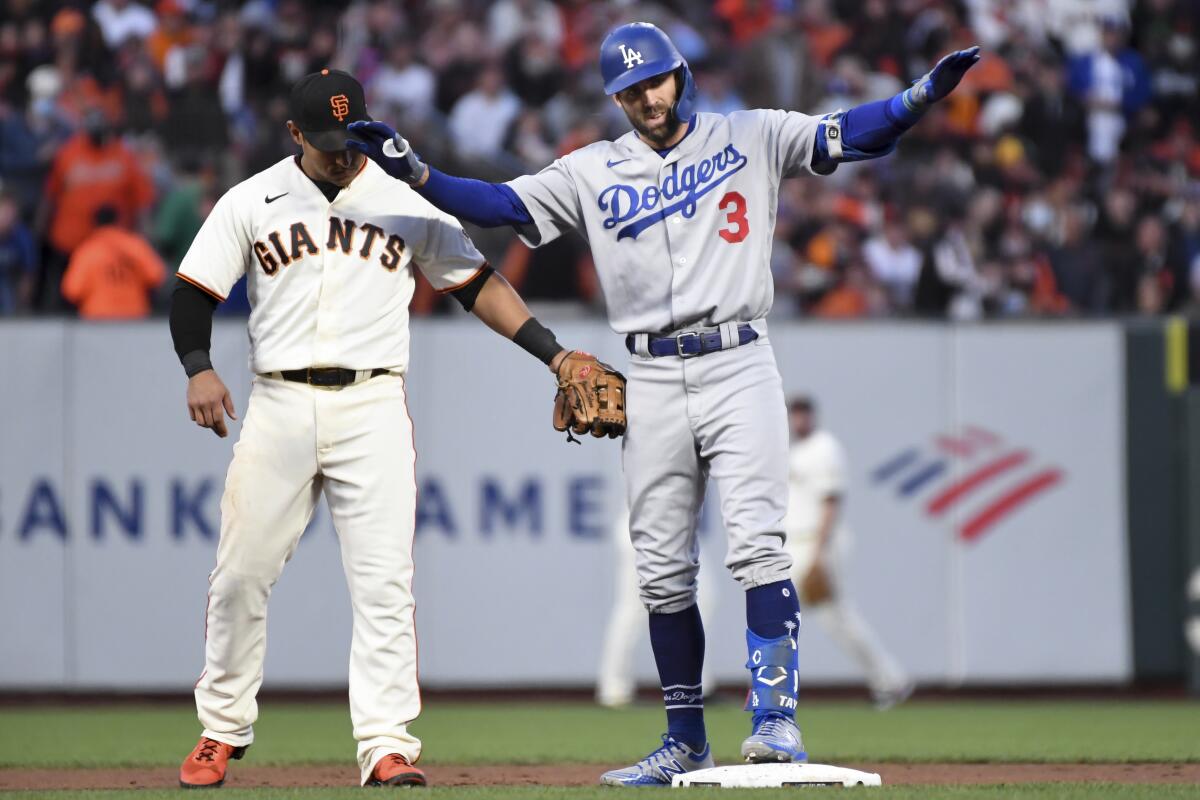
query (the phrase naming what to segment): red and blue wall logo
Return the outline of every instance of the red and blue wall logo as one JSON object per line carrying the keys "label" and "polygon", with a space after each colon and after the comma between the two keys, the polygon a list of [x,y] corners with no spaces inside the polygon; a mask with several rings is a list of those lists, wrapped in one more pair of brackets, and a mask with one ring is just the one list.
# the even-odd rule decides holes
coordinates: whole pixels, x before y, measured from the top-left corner
{"label": "red and blue wall logo", "polygon": [[893,489],[899,499],[920,503],[927,517],[942,521],[954,511],[957,521],[957,537],[964,542],[974,542],[1009,516],[1063,482],[1065,475],[1061,469],[1042,463],[1030,449],[1011,446],[998,435],[980,427],[967,425],[956,435],[938,434],[930,445],[910,447],[890,457],[871,472],[871,481],[876,487]]}

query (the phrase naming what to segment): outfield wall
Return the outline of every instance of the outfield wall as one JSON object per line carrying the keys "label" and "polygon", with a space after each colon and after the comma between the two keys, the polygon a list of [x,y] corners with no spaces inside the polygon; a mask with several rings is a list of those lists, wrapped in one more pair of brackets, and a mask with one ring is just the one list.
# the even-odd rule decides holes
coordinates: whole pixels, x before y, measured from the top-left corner
{"label": "outfield wall", "polygon": [[[815,393],[826,425],[843,440],[850,458],[849,518],[855,535],[846,581],[856,605],[918,680],[940,683],[1117,682],[1133,677],[1126,539],[1122,330],[1117,324],[1089,323],[954,327],[918,324],[824,325],[774,324],[770,332],[787,389]],[[182,376],[164,322],[106,325],[41,321],[0,323],[0,609],[0,688],[188,689],[202,668],[206,577],[215,555],[220,491],[234,438],[220,440],[187,420]],[[614,551],[608,531],[620,501],[618,444],[604,440],[568,446],[549,426],[552,386],[543,366],[476,324],[428,320],[415,325],[409,397],[417,435],[420,492],[416,590],[422,680],[437,686],[578,685],[593,680],[611,591]],[[349,609],[334,533],[323,505],[272,597],[266,681],[272,687],[344,685],[348,659]],[[737,586],[720,570],[713,572],[720,608],[707,622],[710,665],[722,681],[743,680],[743,606]],[[249,387],[244,324],[226,322],[214,331],[213,358],[243,411]],[[814,624],[803,629],[802,670],[815,683],[857,682],[857,672]],[[555,322],[560,339],[621,363],[619,339],[595,322]],[[709,514],[703,546],[706,559],[721,559],[720,523]],[[640,647],[640,678],[655,680],[648,645]]]}

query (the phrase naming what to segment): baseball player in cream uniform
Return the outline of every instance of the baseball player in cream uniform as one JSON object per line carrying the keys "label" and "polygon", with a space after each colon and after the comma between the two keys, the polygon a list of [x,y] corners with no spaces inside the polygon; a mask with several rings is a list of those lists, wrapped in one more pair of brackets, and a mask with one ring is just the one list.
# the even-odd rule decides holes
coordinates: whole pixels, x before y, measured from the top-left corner
{"label": "baseball player in cream uniform", "polygon": [[[863,668],[875,705],[883,711],[906,699],[913,691],[913,684],[849,601],[841,578],[842,566],[851,549],[851,533],[844,514],[847,489],[846,460],[842,446],[831,433],[816,426],[815,403],[809,397],[797,396],[789,402],[789,421],[792,436],[788,459],[788,511],[785,520],[788,548],[793,558],[792,579],[800,591],[806,618],[817,622],[842,650]],[[813,597],[806,596],[805,586],[817,586]],[[818,571],[822,574],[814,580],[813,571]]]}
{"label": "baseball player in cream uniform", "polygon": [[248,279],[250,367],[255,377],[221,501],[221,533],[208,597],[204,670],[194,690],[203,736],[181,767],[180,783],[187,787],[222,785],[229,758],[240,758],[254,739],[255,697],[262,681],[268,597],[323,493],[337,531],[353,612],[348,694],[363,785],[424,785],[425,777],[415,766],[422,745],[408,728],[420,711],[412,581],[416,490],[412,425],[407,408],[408,309],[418,268],[438,290],[452,294],[485,323],[551,364],[562,350],[542,335],[531,349],[528,331],[541,328],[509,285],[492,271],[457,221],[386,175],[376,164],[345,148],[347,123],[368,118],[362,88],[348,73],[325,70],[303,78],[292,90],[289,130],[302,151],[233,187],[217,202],[180,266],[171,312],[171,336],[189,377],[188,404],[193,421],[226,436],[225,415],[235,417],[233,401],[208,359],[212,310],[243,274]]}
{"label": "baseball player in cream uniform", "polygon": [[648,23],[630,23],[608,33],[598,55],[606,94],[622,109],[633,129],[615,140],[592,143],[562,157],[540,172],[499,185],[450,176],[425,165],[401,136],[380,121],[350,126],[362,140],[347,142],[442,209],[479,225],[511,225],[529,246],[539,246],[574,228],[590,245],[612,328],[623,337],[630,353],[623,463],[641,599],[648,611],[651,643],[662,686],[668,728],[660,746],[631,766],[604,773],[602,783],[621,786],[670,785],[673,775],[713,765],[703,714],[702,667],[706,640],[696,598],[698,563],[696,521],[709,480],[715,482],[728,541],[725,565],[745,590],[751,731],[740,747],[743,758],[755,762],[807,760],[796,718],[799,610],[783,528],[787,494],[787,424],[782,386],[765,319],[774,298],[769,261],[782,179],[831,172],[839,162],[885,156],[928,105],[949,93],[978,57],[976,48],[947,56],[902,96],[819,118],[785,110],[747,110],[724,115],[694,112],[695,85],[688,65],[665,33]]}

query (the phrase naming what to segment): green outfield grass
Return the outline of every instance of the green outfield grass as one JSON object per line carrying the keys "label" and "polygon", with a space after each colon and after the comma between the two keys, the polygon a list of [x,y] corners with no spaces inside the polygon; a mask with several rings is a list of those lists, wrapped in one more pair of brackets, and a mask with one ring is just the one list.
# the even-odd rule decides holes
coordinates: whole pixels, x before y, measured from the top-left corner
{"label": "green outfield grass", "polygon": [[[917,701],[881,715],[860,702],[806,702],[800,716],[813,761],[828,763],[905,762],[1200,762],[1200,704],[1186,701],[1156,702]],[[423,764],[530,764],[584,762],[610,766],[632,762],[652,747],[663,724],[663,711],[651,705],[613,712],[586,704],[456,703],[430,702],[413,730],[426,742]],[[172,771],[194,743],[199,730],[189,703],[175,705],[0,708],[0,767],[152,767]],[[261,705],[256,744],[245,762],[257,765],[342,764],[353,774],[354,749],[345,705],[266,702]],[[1102,783],[942,787],[884,787],[871,795],[889,798],[1178,798],[1198,796],[1196,786],[1136,786]],[[568,798],[572,800],[612,799],[615,789],[513,786],[488,788],[431,788],[422,795],[483,800]],[[735,703],[722,703],[708,709],[709,729],[718,763],[736,763],[738,745],[747,731],[748,717]],[[223,789],[224,800],[286,798],[362,798],[364,789]],[[178,790],[12,792],[3,797],[158,800],[181,797]],[[796,790],[695,790],[689,796],[707,797],[719,791],[721,800],[794,798]]]}
{"label": "green outfield grass", "polygon": [[[799,716],[812,760],[827,763],[885,761],[934,762],[1041,762],[1200,761],[1200,703],[1179,700],[1162,702],[917,701],[883,714],[860,702],[809,702]],[[537,763],[578,762],[616,765],[639,757],[653,747],[665,722],[662,710],[651,706],[612,711],[585,704],[453,703],[431,702],[412,729],[425,741],[424,763]],[[0,708],[0,767],[71,767],[175,765],[195,742],[199,729],[191,706],[91,706],[79,708]],[[355,757],[347,708],[341,704],[266,703],[261,704],[255,745],[249,757],[256,764],[347,763]],[[748,716],[731,702],[708,709],[709,731],[718,763],[737,762],[737,749],[748,730]]]}

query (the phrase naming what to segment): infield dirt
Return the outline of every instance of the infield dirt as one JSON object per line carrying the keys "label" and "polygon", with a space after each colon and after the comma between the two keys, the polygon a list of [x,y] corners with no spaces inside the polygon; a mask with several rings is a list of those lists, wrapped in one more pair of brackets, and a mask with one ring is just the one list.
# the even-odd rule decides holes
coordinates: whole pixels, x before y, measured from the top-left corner
{"label": "infield dirt", "polygon": [[[1156,763],[1062,764],[862,763],[840,765],[882,774],[884,785],[983,785],[1068,782],[1106,782],[1130,784],[1200,784],[1200,763]],[[444,787],[493,786],[595,786],[603,767],[592,764],[561,764],[557,765],[432,765],[424,767],[431,785]],[[176,769],[131,768],[127,769],[0,769],[0,790],[164,789],[178,787]],[[293,766],[279,767],[232,767],[225,785],[231,788],[322,788],[353,787],[357,782],[357,772],[353,765],[341,766]]]}

